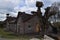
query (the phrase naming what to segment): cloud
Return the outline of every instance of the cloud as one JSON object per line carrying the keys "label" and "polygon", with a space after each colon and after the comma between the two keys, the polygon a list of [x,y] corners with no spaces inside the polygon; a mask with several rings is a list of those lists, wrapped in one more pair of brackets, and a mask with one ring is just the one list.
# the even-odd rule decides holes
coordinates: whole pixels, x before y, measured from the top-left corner
{"label": "cloud", "polygon": [[14,8],[15,7],[17,6],[18,2],[16,2],[20,0],[15,1],[17,0],[12,0],[14,1],[10,0],[0,0],[0,9],[1,9],[5,10],[3,9],[10,11],[12,11]]}
{"label": "cloud", "polygon": [[22,6],[24,7],[19,7],[21,8],[17,7],[16,6],[15,10],[18,11],[29,13],[32,11],[36,11],[37,9],[38,8],[34,7]]}
{"label": "cloud", "polygon": [[53,3],[54,2],[60,2],[60,0],[48,0]]}
{"label": "cloud", "polygon": [[[8,13],[15,12],[14,8],[18,5],[20,0],[0,0],[0,20],[3,20],[7,17],[5,15]],[[2,15],[2,16],[1,17],[1,15]]]}
{"label": "cloud", "polygon": [[0,21],[2,21],[6,19],[6,15],[4,14],[0,14]]}
{"label": "cloud", "polygon": [[[52,3],[58,1],[60,1],[60,0],[53,0],[55,1],[51,0],[0,0],[0,14],[2,14],[6,15],[6,13],[8,13],[12,16],[17,16],[17,12],[19,11],[23,11],[30,14],[31,11],[36,11],[37,9],[36,5],[35,7],[36,1],[42,1],[44,3],[44,7],[42,9],[43,14],[45,12],[44,8],[48,7],[46,6],[51,6]],[[5,18],[6,16],[3,17],[4,18],[0,18],[1,20]],[[1,17],[3,16],[0,16]]]}
{"label": "cloud", "polygon": [[25,0],[26,7],[27,6],[34,7],[36,3],[36,1],[42,1],[40,0]]}
{"label": "cloud", "polygon": [[32,11],[36,11],[37,10],[36,5],[36,1],[42,1],[40,0],[25,0],[22,2],[21,0],[21,3],[24,3],[14,8],[16,11],[22,11],[23,13],[23,11],[27,13],[30,13]]}

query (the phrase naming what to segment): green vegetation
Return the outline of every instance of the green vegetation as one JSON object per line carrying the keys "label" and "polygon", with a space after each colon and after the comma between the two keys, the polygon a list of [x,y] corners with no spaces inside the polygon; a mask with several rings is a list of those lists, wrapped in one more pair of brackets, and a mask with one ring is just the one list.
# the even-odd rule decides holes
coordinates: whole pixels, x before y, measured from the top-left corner
{"label": "green vegetation", "polygon": [[0,21],[0,28],[3,28],[3,25]]}
{"label": "green vegetation", "polygon": [[[0,38],[4,38],[11,39],[18,39],[16,40],[21,39],[22,40],[22,39],[24,40],[28,40],[35,37],[32,35],[16,35],[10,32],[8,32],[4,31],[4,28],[2,23],[0,21]],[[40,40],[40,37],[39,38]]]}
{"label": "green vegetation", "polygon": [[2,29],[4,28],[0,28],[0,37],[2,38],[13,39],[22,39],[26,40],[24,39],[28,40],[34,36],[22,35],[15,35],[10,32],[6,32]]}
{"label": "green vegetation", "polygon": [[0,37],[5,38],[17,38],[17,36],[9,35],[13,33],[8,32],[5,32],[2,27],[1,29],[0,27]]}

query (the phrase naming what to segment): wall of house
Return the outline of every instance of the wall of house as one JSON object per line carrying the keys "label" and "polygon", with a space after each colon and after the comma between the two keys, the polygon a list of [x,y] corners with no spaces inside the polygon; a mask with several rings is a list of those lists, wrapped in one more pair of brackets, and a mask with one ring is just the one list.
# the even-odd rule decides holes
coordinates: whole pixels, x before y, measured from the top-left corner
{"label": "wall of house", "polygon": [[25,25],[24,27],[25,29],[24,28],[24,33],[36,33],[36,26],[39,22],[38,18],[36,17],[38,16],[36,16],[32,18],[23,24]]}
{"label": "wall of house", "polygon": [[9,31],[16,32],[16,24],[11,24],[13,23],[9,24]]}
{"label": "wall of house", "polygon": [[9,31],[9,22],[8,21],[4,24],[5,26],[4,30]]}
{"label": "wall of house", "polygon": [[36,16],[35,16],[29,20],[25,22],[24,23],[21,17],[20,16],[17,20],[17,23],[16,24],[12,23],[11,23],[7,25],[7,29],[9,29],[9,31],[16,32],[20,34],[29,33],[36,33],[37,24],[39,23],[38,17]]}
{"label": "wall of house", "polygon": [[21,16],[20,16],[17,21],[17,33],[22,34],[24,34],[24,24],[22,20]]}

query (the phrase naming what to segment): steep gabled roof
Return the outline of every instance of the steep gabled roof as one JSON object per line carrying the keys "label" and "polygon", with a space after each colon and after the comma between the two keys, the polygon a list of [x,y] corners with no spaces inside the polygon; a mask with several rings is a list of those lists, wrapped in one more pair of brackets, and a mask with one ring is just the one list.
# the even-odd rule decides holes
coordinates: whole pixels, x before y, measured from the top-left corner
{"label": "steep gabled roof", "polygon": [[8,21],[10,23],[15,23],[16,19],[16,17],[12,17],[10,16],[3,22],[7,22]]}
{"label": "steep gabled roof", "polygon": [[17,23],[19,17],[20,18],[21,17],[23,22],[27,22],[29,20],[33,17],[34,17],[34,15],[28,14],[24,12],[18,12],[18,13],[17,17],[13,17],[9,16],[4,22],[6,23],[8,21],[10,23]]}
{"label": "steep gabled roof", "polygon": [[22,18],[23,22],[25,22],[25,21],[30,19],[34,16],[29,14],[25,14],[21,16],[23,17]]}
{"label": "steep gabled roof", "polygon": [[27,22],[25,21],[28,20],[32,18],[33,16],[33,15],[25,13],[26,12],[19,12],[18,15],[17,20],[20,16],[21,17],[23,22]]}

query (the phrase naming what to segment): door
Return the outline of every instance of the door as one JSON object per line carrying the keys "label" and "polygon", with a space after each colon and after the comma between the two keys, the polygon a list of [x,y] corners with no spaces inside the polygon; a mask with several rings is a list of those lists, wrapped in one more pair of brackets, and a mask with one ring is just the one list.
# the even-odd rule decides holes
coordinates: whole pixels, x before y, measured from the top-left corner
{"label": "door", "polygon": [[40,32],[40,27],[39,23],[37,24],[36,25],[36,32]]}

